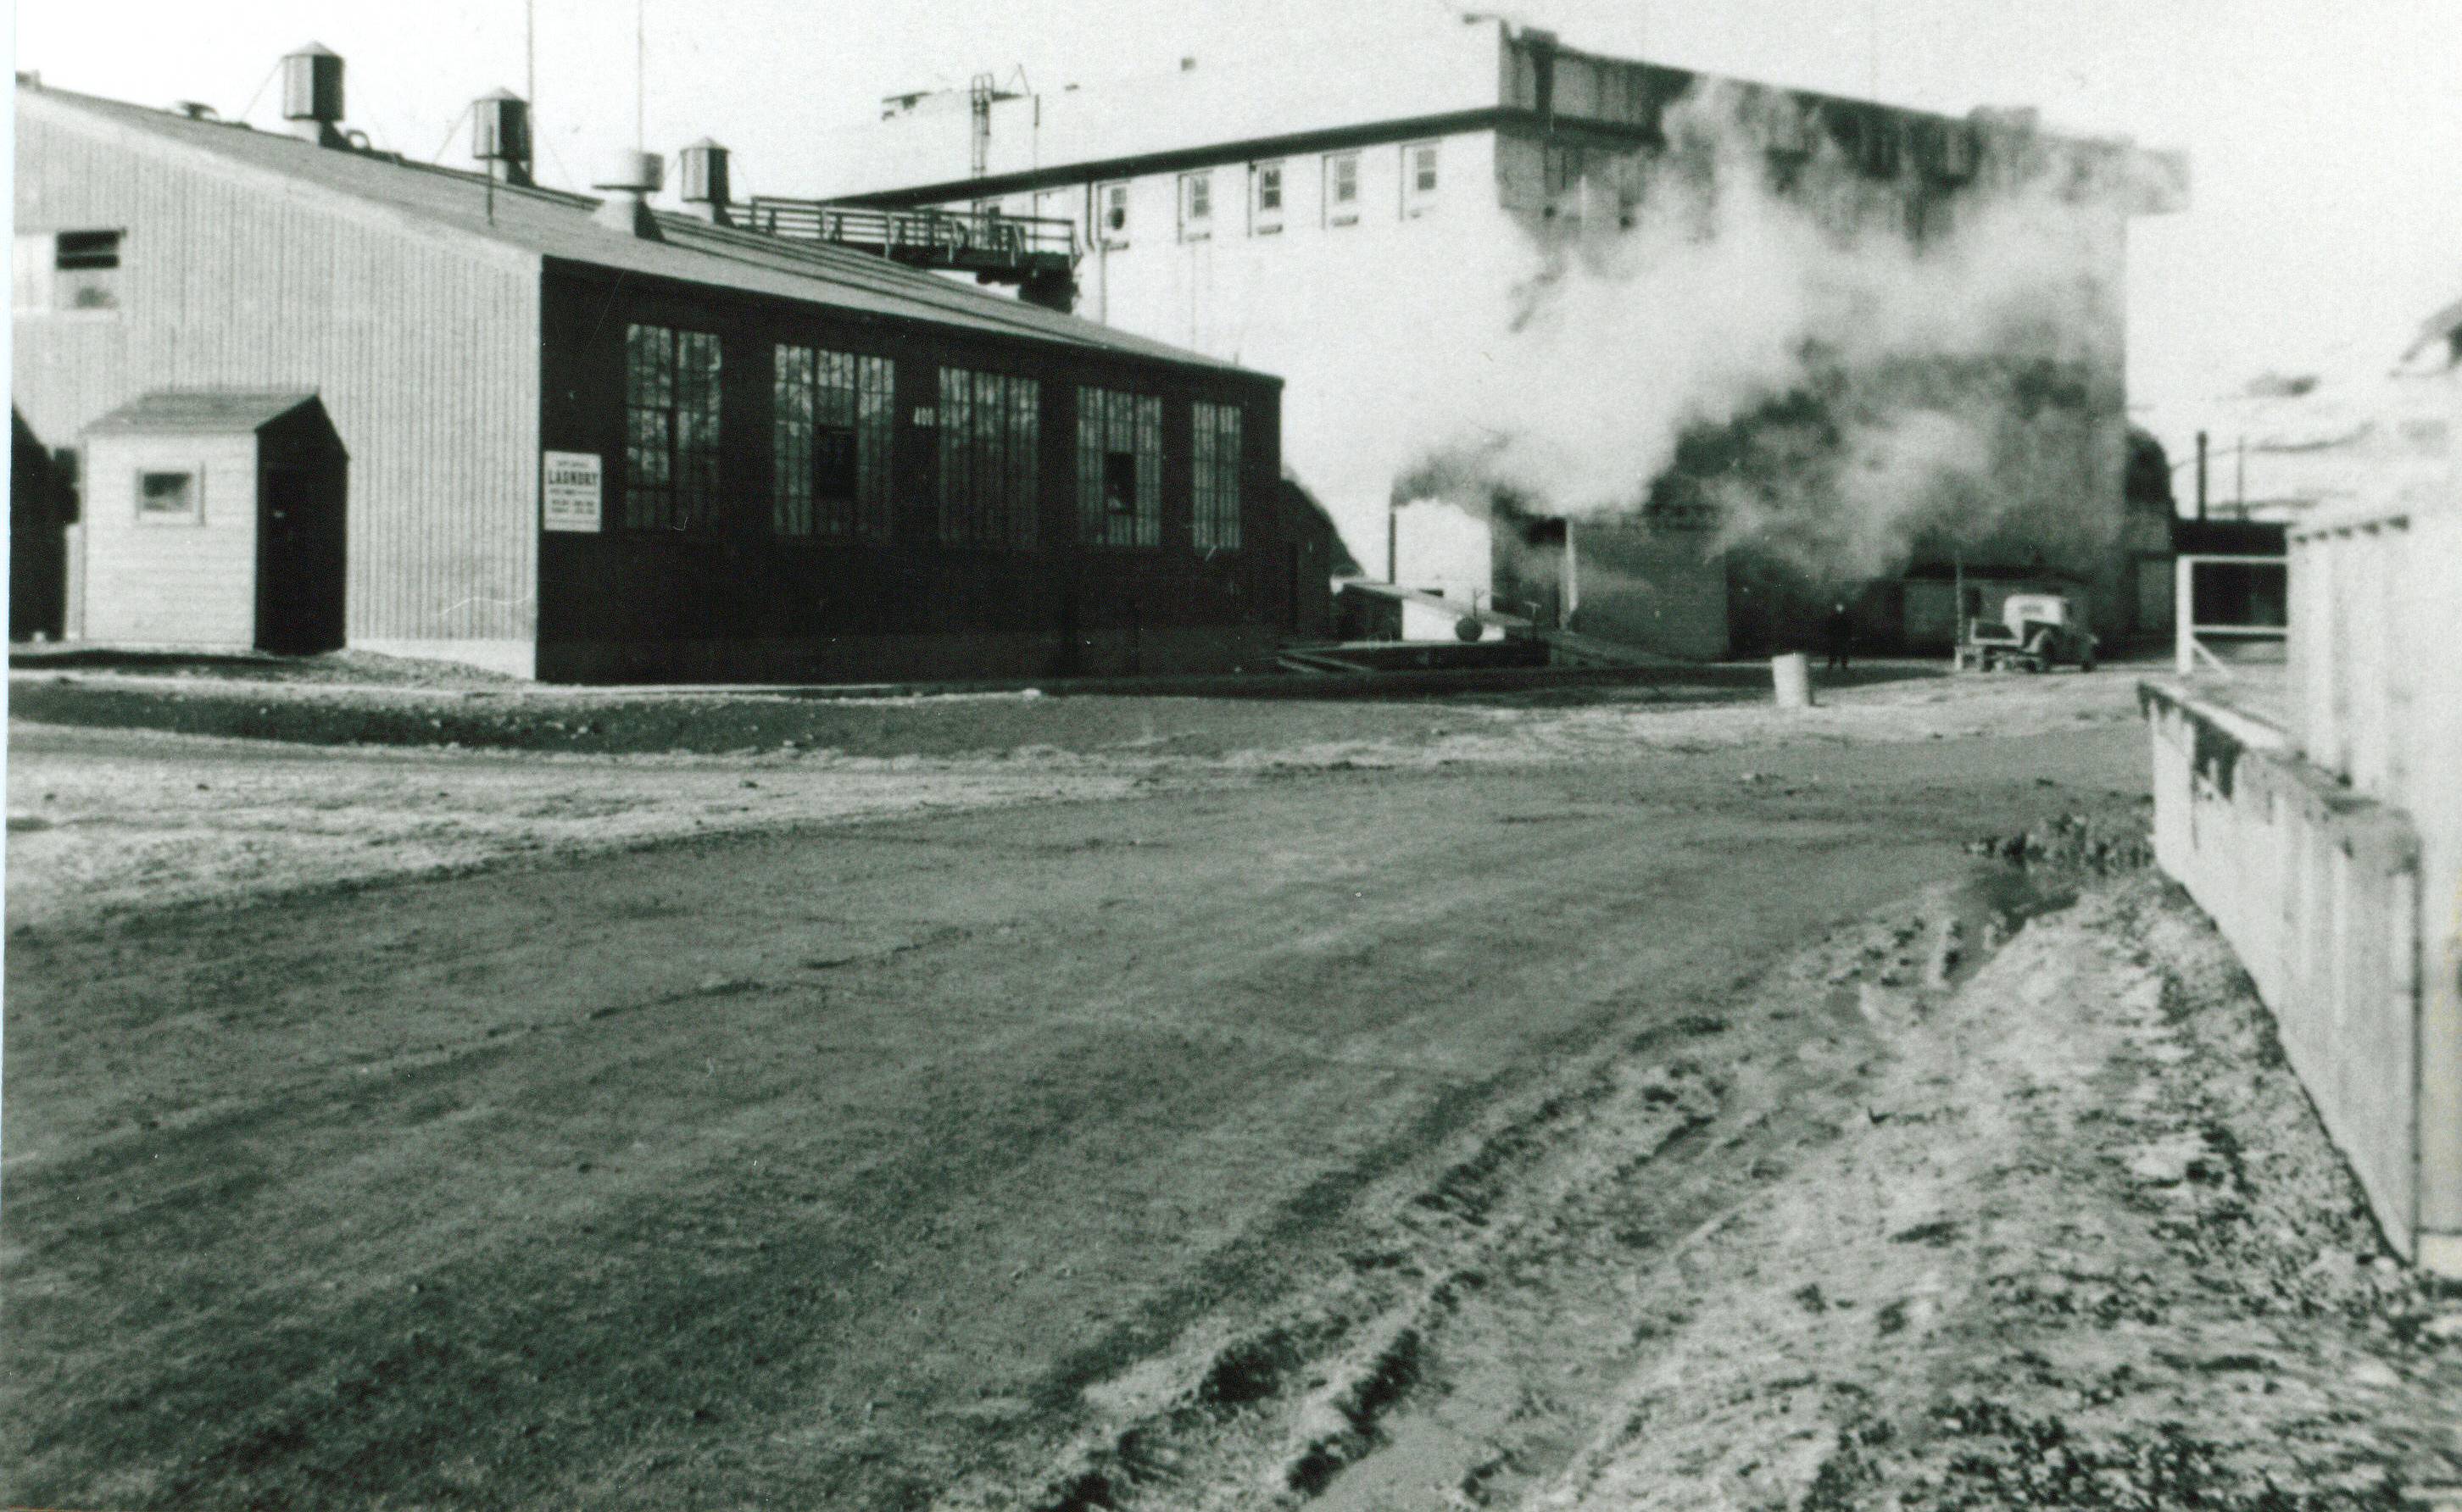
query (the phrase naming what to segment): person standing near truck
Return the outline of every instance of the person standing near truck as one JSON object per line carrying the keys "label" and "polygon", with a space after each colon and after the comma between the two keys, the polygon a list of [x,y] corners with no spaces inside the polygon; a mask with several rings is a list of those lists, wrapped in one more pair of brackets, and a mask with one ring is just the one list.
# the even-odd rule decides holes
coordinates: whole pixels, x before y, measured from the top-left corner
{"label": "person standing near truck", "polygon": [[1852,634],[1851,621],[1846,604],[1836,603],[1826,620],[1827,669],[1843,671],[1848,670]]}

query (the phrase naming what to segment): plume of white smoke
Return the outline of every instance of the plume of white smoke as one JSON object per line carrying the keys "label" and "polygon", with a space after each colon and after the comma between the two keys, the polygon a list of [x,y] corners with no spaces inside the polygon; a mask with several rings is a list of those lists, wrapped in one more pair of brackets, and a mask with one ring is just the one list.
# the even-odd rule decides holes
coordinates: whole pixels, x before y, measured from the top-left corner
{"label": "plume of white smoke", "polygon": [[1926,198],[1922,238],[1911,237],[1902,189],[1866,177],[1825,137],[1783,192],[1774,186],[1766,142],[1752,121],[1758,96],[1704,85],[1667,112],[1668,147],[1643,164],[1629,224],[1603,230],[1596,212],[1528,278],[1455,406],[1424,411],[1419,464],[1404,473],[1399,497],[1441,497],[1477,511],[1500,492],[1526,510],[1579,518],[1631,512],[1652,501],[1715,505],[1720,524],[1712,549],[1747,544],[1826,581],[1898,571],[1920,545],[2075,561],[2116,529],[2122,436],[2117,313],[2118,211],[2038,175],[2033,181]]}

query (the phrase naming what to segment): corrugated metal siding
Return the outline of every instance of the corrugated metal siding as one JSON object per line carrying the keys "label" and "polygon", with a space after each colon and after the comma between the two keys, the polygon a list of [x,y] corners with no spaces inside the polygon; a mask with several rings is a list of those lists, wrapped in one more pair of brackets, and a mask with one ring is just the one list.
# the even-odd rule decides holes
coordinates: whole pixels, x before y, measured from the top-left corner
{"label": "corrugated metal siding", "polygon": [[15,190],[17,231],[124,227],[120,308],[116,315],[18,316],[12,373],[15,402],[47,446],[73,445],[84,424],[147,391],[164,388],[293,388],[319,394],[350,455],[348,635],[358,640],[529,639],[535,628],[539,277],[496,249],[484,256],[297,197],[240,182],[19,110]]}

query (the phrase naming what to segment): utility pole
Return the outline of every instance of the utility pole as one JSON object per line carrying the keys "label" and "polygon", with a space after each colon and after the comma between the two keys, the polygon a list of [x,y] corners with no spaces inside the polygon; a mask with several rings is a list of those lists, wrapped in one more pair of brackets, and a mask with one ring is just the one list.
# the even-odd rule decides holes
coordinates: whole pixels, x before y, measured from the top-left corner
{"label": "utility pole", "polygon": [[2246,516],[2245,473],[2245,459],[2246,456],[2245,437],[2244,433],[2236,440],[2235,487],[2235,503],[2237,516],[2245,521]]}
{"label": "utility pole", "polygon": [[2206,521],[2208,512],[2208,433],[2200,429],[2196,434],[2196,453],[2195,484],[2196,520],[2201,522]]}

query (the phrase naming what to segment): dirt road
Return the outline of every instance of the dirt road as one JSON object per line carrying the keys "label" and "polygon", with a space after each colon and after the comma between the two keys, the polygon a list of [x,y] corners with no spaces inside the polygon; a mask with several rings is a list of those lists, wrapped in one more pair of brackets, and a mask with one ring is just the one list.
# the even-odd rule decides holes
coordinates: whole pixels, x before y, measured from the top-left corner
{"label": "dirt road", "polygon": [[1205,1482],[1267,1498],[1338,1465],[1360,1401],[1401,1391],[1446,1288],[1460,1291],[1521,1174],[1573,1139],[1689,1160],[1662,1212],[1632,1215],[1632,1246],[1671,1243],[1724,1200],[1735,1173],[1823,1136],[1763,1118],[1733,1168],[1701,1163],[1702,1127],[1738,1060],[1781,1061],[1834,1082],[1857,1067],[1789,1057],[1804,1025],[1728,1029],[1734,1003],[1827,932],[1971,872],[1961,841],[2067,809],[2127,810],[2143,781],[2142,738],[2107,688],[2073,728],[2002,738],[1587,752],[1433,752],[1404,767],[1250,763],[1239,780],[720,838],[231,908],[21,926],[8,948],[7,1358],[0,1361],[0,1500],[69,1506],[1100,1504],[1074,1464],[1138,1452],[1215,1465]]}

